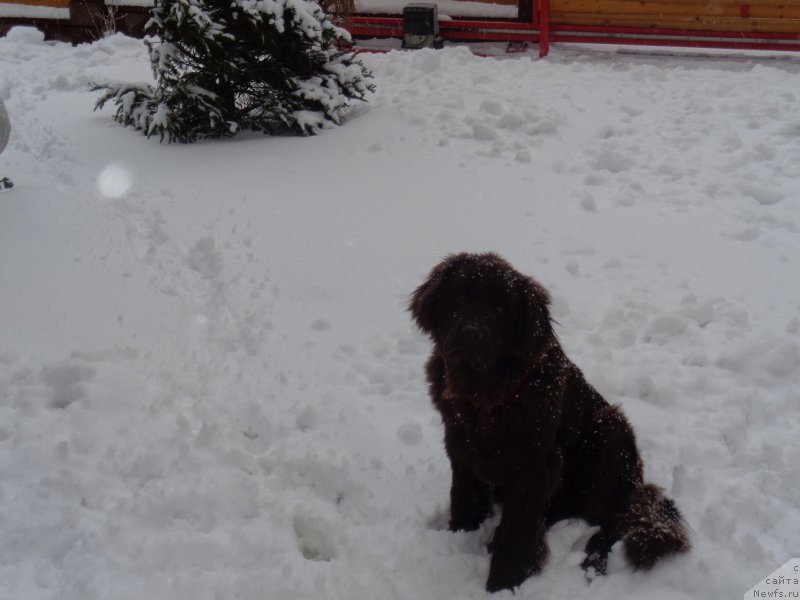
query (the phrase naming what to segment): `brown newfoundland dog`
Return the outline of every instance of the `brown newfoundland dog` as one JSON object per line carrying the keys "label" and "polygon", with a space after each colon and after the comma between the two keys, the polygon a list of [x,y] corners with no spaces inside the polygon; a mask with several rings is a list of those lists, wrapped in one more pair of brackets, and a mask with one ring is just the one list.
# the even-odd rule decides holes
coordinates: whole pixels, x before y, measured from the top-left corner
{"label": "brown newfoundland dog", "polygon": [[502,504],[502,518],[489,547],[492,557],[486,589],[493,591],[519,586],[527,577],[540,571],[548,554],[544,533],[550,525],[562,519],[581,518],[600,529],[588,540],[583,568],[604,575],[611,546],[622,539],[625,556],[635,569],[647,569],[662,557],[689,549],[688,529],[674,503],[659,488],[643,482],[643,467],[632,429],[619,407],[610,405],[584,378],[583,374],[565,355],[552,328],[548,292],[535,280],[518,272],[500,256],[490,253],[452,255],[436,266],[410,299],[410,311],[419,327],[432,338],[434,348],[426,367],[432,401],[444,420],[444,443],[452,468],[450,530],[474,530],[491,514],[495,502]]}

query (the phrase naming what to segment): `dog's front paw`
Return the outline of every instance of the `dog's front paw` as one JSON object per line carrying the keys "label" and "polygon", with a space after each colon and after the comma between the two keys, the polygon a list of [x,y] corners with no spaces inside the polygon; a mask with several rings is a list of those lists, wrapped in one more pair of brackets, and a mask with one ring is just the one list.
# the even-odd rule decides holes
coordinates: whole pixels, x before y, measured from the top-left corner
{"label": "dog's front paw", "polygon": [[521,564],[496,563],[498,562],[493,560],[486,586],[487,591],[492,593],[508,589],[512,590],[520,586],[533,572],[533,570]]}
{"label": "dog's front paw", "polygon": [[599,576],[605,576],[607,572],[608,557],[612,547],[618,538],[611,530],[605,529],[600,529],[588,541],[586,547],[586,556],[581,565],[585,572],[586,579],[590,581]]}
{"label": "dog's front paw", "polygon": [[544,544],[536,548],[534,552],[527,556],[519,554],[508,556],[498,550],[493,554],[486,589],[491,593],[507,589],[513,589],[520,586],[528,577],[540,572],[547,558],[547,548]]}
{"label": "dog's front paw", "polygon": [[585,577],[589,582],[599,577],[607,576],[607,568],[608,556],[597,552],[596,552],[589,555],[587,555],[581,565],[585,573]]}

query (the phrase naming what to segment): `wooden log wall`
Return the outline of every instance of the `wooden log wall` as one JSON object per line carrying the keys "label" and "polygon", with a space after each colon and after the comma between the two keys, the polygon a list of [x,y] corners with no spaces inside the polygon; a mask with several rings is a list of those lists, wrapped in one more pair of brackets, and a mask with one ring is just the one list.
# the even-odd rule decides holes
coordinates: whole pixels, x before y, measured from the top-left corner
{"label": "wooden log wall", "polygon": [[0,4],[4,4],[9,6],[13,4],[23,6],[34,6],[54,8],[69,8],[70,0],[15,0],[12,2],[9,0],[0,0]]}
{"label": "wooden log wall", "polygon": [[551,23],[554,28],[560,25],[580,25],[584,26],[650,28],[701,31],[715,31],[761,33],[800,33],[800,3],[790,0],[709,0],[705,1],[687,0],[551,0]]}

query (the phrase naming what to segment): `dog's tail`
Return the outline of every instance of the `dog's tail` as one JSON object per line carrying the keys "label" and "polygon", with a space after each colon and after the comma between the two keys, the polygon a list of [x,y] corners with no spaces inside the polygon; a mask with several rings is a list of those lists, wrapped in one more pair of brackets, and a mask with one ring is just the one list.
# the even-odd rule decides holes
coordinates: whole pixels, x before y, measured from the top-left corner
{"label": "dog's tail", "polygon": [[634,569],[648,570],[660,559],[669,555],[688,551],[690,546],[688,527],[674,502],[664,494],[660,487],[650,484],[643,484],[632,493],[630,505],[621,520],[619,531],[622,537],[625,556]]}

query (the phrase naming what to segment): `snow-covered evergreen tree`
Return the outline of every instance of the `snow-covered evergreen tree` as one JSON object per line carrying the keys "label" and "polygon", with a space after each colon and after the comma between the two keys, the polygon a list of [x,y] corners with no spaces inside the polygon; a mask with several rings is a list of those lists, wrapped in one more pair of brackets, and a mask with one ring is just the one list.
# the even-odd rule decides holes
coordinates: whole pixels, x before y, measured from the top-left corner
{"label": "snow-covered evergreen tree", "polygon": [[162,141],[192,142],[207,137],[231,136],[242,130],[282,133],[314,134],[328,123],[340,123],[353,101],[364,100],[373,87],[369,82],[371,74],[352,54],[341,52],[336,46],[349,40],[349,34],[335,25],[314,0],[156,0],[147,29],[147,44],[156,85],[109,83],[93,87],[104,91],[95,108],[111,100],[116,106],[115,120],[143,131],[148,136],[159,135]]}

